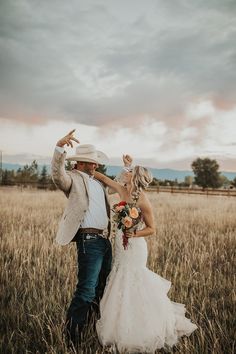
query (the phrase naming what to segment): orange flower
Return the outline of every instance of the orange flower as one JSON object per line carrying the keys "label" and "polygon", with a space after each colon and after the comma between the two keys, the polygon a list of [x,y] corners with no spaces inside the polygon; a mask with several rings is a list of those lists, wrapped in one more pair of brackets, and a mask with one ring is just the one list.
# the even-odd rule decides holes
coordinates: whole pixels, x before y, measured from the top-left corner
{"label": "orange flower", "polygon": [[131,227],[133,223],[132,224],[132,219],[130,217],[126,216],[122,221],[126,228],[130,228]]}
{"label": "orange flower", "polygon": [[130,217],[135,219],[138,218],[139,214],[137,208],[133,207],[132,207],[129,212]]}

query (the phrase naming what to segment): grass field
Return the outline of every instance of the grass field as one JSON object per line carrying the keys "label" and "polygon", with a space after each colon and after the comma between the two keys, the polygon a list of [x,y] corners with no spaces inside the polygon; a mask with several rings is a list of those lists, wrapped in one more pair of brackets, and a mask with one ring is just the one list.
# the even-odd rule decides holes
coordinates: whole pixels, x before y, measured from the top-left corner
{"label": "grass field", "polygon": [[[234,260],[236,229],[236,198],[175,195],[149,193],[156,219],[157,235],[148,239],[149,251],[148,267],[173,283],[169,296],[173,301],[185,303],[190,317],[199,327],[189,338],[183,338],[171,353],[228,354],[236,352],[235,341],[233,341],[235,312],[233,305],[235,301],[235,277]],[[62,335],[65,311],[72,295],[76,281],[76,255],[74,245],[60,246],[55,243],[54,239],[59,219],[65,204],[65,198],[61,192],[23,191],[6,189],[0,191],[0,228],[1,242],[0,247],[1,277],[0,281],[1,307],[0,325],[1,331],[0,352],[6,354],[10,353],[67,354],[72,353],[66,348]],[[106,353],[99,345],[91,323],[81,353]]]}

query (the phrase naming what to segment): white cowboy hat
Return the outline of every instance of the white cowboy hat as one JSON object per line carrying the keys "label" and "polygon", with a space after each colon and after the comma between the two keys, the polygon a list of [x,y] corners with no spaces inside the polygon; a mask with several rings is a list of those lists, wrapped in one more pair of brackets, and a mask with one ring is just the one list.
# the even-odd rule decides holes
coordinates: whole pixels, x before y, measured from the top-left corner
{"label": "white cowboy hat", "polygon": [[67,157],[66,160],[73,161],[90,162],[100,164],[104,164],[108,162],[108,157],[103,152],[99,151],[96,150],[94,145],[88,144],[84,144],[82,145],[78,145],[76,148],[75,155]]}

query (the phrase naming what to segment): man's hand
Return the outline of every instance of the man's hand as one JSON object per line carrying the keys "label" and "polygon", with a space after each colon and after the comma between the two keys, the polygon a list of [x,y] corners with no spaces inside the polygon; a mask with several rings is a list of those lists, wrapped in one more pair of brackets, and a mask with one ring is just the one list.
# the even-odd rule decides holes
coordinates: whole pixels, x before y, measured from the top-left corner
{"label": "man's hand", "polygon": [[70,146],[73,147],[73,145],[72,140],[78,143],[79,143],[79,139],[78,141],[75,137],[74,139],[73,133],[75,132],[75,129],[74,129],[68,133],[68,134],[58,141],[56,145],[60,147],[64,147],[64,145]]}
{"label": "man's hand", "polygon": [[130,167],[132,164],[133,159],[132,158],[130,155],[123,155],[123,160],[125,168],[126,167]]}

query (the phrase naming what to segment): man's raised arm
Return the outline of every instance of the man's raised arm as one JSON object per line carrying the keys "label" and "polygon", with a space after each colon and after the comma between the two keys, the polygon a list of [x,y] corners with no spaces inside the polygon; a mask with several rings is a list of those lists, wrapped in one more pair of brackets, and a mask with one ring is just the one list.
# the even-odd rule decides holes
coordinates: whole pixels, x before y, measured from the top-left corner
{"label": "man's raised arm", "polygon": [[71,131],[65,136],[57,142],[51,164],[51,171],[52,179],[56,186],[60,189],[67,194],[71,188],[72,180],[69,174],[66,172],[65,167],[65,163],[66,153],[64,149],[65,145],[73,147],[73,141],[74,141],[78,143],[80,142],[73,136],[75,129]]}

